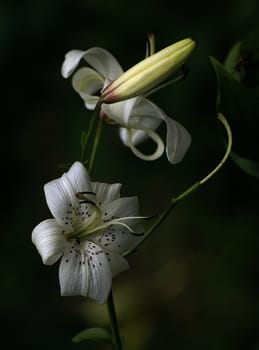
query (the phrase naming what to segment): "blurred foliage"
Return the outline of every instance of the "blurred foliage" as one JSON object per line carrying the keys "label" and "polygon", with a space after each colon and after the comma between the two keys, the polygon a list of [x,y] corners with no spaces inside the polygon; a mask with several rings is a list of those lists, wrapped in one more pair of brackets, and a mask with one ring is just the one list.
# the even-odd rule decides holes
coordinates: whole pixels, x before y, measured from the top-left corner
{"label": "blurred foliage", "polygon": [[244,39],[233,46],[226,58],[224,66],[218,62],[215,58],[211,57],[211,61],[217,74],[218,85],[217,100],[217,107],[219,111],[228,116],[228,120],[232,127],[232,131],[234,135],[234,141],[232,158],[239,167],[247,173],[258,178],[259,176],[259,159],[257,150],[258,142],[257,138],[258,134],[259,102],[259,28],[251,33]]}
{"label": "blurred foliage", "polygon": [[[209,56],[223,63],[232,46],[244,39],[258,24],[259,9],[257,0],[234,0],[206,3],[202,1],[188,2],[138,0],[76,0],[72,2],[67,0],[2,0],[0,4],[0,55],[2,84],[3,124],[1,155],[3,168],[9,171],[3,176],[4,182],[2,193],[3,209],[1,309],[3,338],[9,348],[24,347],[28,349],[95,349],[92,343],[72,344],[72,337],[87,326],[107,326],[107,308],[81,298],[61,298],[59,294],[58,264],[51,267],[44,266],[31,241],[31,232],[35,225],[50,216],[43,194],[43,184],[62,174],[57,164],[71,162],[79,158],[81,131],[87,129],[89,114],[67,80],[61,77],[60,70],[64,55],[70,48],[86,49],[93,46],[103,47],[112,52],[125,69],[144,57],[147,32],[155,32],[157,50],[188,35],[198,40],[198,48],[188,62],[189,74],[184,81],[158,92],[150,97],[171,116],[183,124],[193,136],[192,145],[183,162],[176,166],[169,165],[165,157],[153,163],[142,162],[120,143],[115,127],[106,127],[96,163],[93,180],[112,182],[123,182],[123,195],[139,195],[142,215],[152,215],[164,208],[170,199],[207,174],[217,163],[224,152],[224,142],[216,118],[217,81]],[[258,280],[259,268],[258,205],[259,185],[258,180],[247,175],[228,161],[219,174],[191,198],[177,207],[167,220],[138,253],[129,258],[131,269],[114,280],[114,295],[122,333],[128,350],[156,349],[162,346],[172,349],[191,350],[259,350],[259,287]],[[253,144],[253,159],[258,159],[257,121],[249,115],[254,129],[242,133],[243,123],[235,132],[242,134],[234,143]],[[253,79],[249,78],[248,88],[252,88]],[[100,344],[96,349],[106,349]]]}

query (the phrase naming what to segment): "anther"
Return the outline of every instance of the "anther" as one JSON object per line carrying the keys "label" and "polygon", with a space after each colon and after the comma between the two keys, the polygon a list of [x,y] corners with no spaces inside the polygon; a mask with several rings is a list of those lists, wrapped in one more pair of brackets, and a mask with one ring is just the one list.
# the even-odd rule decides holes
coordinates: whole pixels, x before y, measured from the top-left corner
{"label": "anther", "polygon": [[142,236],[146,233],[144,232],[138,233],[130,232],[131,235],[136,236]]}

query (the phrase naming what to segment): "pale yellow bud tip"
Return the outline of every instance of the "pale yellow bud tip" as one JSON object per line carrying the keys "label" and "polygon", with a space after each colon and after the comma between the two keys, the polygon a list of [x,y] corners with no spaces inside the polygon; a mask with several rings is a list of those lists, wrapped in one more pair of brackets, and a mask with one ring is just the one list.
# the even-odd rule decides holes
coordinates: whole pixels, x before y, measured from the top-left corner
{"label": "pale yellow bud tip", "polygon": [[195,41],[190,38],[188,38],[177,42],[148,57],[132,67],[111,83],[102,91],[101,98],[102,102],[107,103],[113,103],[128,99],[145,93],[158,85],[170,75],[184,64],[196,45]]}

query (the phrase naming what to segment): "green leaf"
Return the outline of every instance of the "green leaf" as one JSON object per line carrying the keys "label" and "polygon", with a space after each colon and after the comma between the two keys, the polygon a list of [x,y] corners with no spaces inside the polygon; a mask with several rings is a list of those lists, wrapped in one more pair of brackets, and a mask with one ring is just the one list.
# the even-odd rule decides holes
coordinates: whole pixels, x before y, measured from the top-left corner
{"label": "green leaf", "polygon": [[259,97],[259,28],[249,34],[241,43],[240,51],[241,57],[245,57],[244,77],[243,82],[246,86],[254,90]]}
{"label": "green leaf", "polygon": [[254,160],[259,162],[258,141],[259,107],[259,100],[254,92],[236,80],[226,69],[222,64],[218,62],[215,58],[211,57],[211,61],[217,76],[218,86],[217,107],[218,111],[224,114],[229,123],[233,133],[233,150],[242,157]]}
{"label": "green leaf", "polygon": [[241,79],[239,72],[236,69],[238,63],[240,59],[241,54],[240,53],[241,42],[238,42],[232,47],[227,56],[224,63],[224,67],[232,76],[232,77],[238,81],[242,80]]}
{"label": "green leaf", "polygon": [[112,338],[110,333],[106,328],[98,327],[92,327],[94,328],[89,328],[82,331],[72,338],[72,340],[74,343],[78,343],[84,341],[89,341],[101,342],[112,343]]}
{"label": "green leaf", "polygon": [[259,27],[233,46],[230,50],[224,62],[224,66],[229,73],[236,79],[241,82],[245,86],[253,90],[259,95]]}
{"label": "green leaf", "polygon": [[243,171],[249,175],[259,179],[259,162],[254,161],[240,156],[234,152],[232,152],[231,155],[231,157],[238,167],[243,170]]}

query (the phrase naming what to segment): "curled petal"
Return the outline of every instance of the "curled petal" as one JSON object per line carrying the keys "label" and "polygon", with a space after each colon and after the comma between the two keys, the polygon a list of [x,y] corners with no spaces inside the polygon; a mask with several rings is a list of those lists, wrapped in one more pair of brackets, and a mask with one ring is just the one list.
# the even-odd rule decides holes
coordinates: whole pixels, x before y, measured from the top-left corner
{"label": "curled petal", "polygon": [[57,261],[61,256],[65,250],[66,245],[67,243],[62,232],[63,228],[53,219],[49,219],[42,222],[35,227],[32,233],[32,241],[35,245],[38,251],[42,258],[44,265],[51,265]]}
{"label": "curled petal", "polygon": [[142,129],[146,134],[146,135],[154,141],[156,145],[156,149],[152,154],[148,155],[147,155],[143,153],[134,145],[133,140],[134,131],[131,130],[133,129],[126,129],[127,133],[127,144],[135,155],[138,157],[143,160],[150,161],[158,159],[163,153],[164,151],[164,144],[162,140],[158,134],[150,129]]}
{"label": "curled petal", "polygon": [[[166,145],[166,152],[168,160],[173,164],[179,163],[183,158],[186,152],[190,145],[191,141],[191,137],[187,130],[180,124],[168,116],[154,103],[147,99],[144,99],[137,104],[133,107],[132,112],[133,116],[139,115],[140,125],[149,128],[153,128],[152,118],[155,118],[166,123],[167,128]],[[136,123],[133,118],[130,123]]]}
{"label": "curled petal", "polygon": [[65,55],[65,59],[62,65],[61,72],[61,73],[64,78],[68,78],[74,71],[78,65],[85,53],[85,51],[79,50],[71,50]]}
{"label": "curled petal", "polygon": [[181,162],[187,151],[191,143],[191,137],[188,131],[180,124],[176,121],[165,115],[165,119],[164,119],[167,125],[167,135],[166,152],[168,160],[173,164],[177,164],[177,163]]}
{"label": "curled petal", "polygon": [[72,85],[75,90],[80,96],[84,100],[86,108],[90,110],[94,109],[99,99],[99,97],[97,94],[102,88],[104,84],[104,79],[97,72],[90,68],[85,67],[78,70],[73,76],[72,81]]}
{"label": "curled petal", "polygon": [[[148,129],[155,130],[158,128],[162,121],[161,119],[157,118],[157,114],[153,107],[149,103],[147,99],[140,97],[133,99],[131,99],[133,103],[128,111],[127,119],[125,118],[126,126],[130,128],[135,129],[131,134],[131,140],[133,145],[137,145],[143,142],[149,138],[148,134],[142,129]],[[120,128],[120,136],[124,144],[128,146],[128,133],[126,128]],[[122,104],[126,102],[120,102]],[[119,104],[117,103],[112,106]]]}
{"label": "curled petal", "polygon": [[76,194],[79,192],[92,191],[90,181],[86,170],[82,163],[78,162],[75,162],[66,174],[65,172],[62,177],[54,180],[46,184],[44,187],[45,194],[47,203],[52,214],[57,221],[61,226],[67,230],[73,230],[73,221],[76,217],[76,211],[79,204]]}
{"label": "curled petal", "polygon": [[81,295],[95,300],[99,303],[104,303],[106,300],[111,289],[112,277],[111,271],[108,260],[104,251],[97,244],[90,242],[86,242],[79,244],[75,243],[69,246],[64,254],[60,265],[59,274],[61,293],[64,296]]}
{"label": "curled petal", "polygon": [[101,48],[95,47],[85,51],[79,50],[71,50],[65,55],[65,59],[63,63],[61,72],[64,78],[68,78],[74,71],[77,67],[79,63],[82,58],[89,64],[99,73],[101,74],[103,78],[111,80],[115,79],[123,73],[122,69],[117,61],[109,52]]}
{"label": "curled petal", "polygon": [[120,65],[113,55],[110,54],[107,50],[97,47],[93,47],[86,51],[84,56],[84,60],[89,64],[99,73],[103,76],[103,78],[110,80],[113,80],[120,76],[123,72],[123,71]]}

